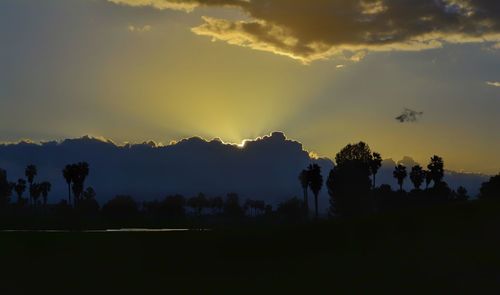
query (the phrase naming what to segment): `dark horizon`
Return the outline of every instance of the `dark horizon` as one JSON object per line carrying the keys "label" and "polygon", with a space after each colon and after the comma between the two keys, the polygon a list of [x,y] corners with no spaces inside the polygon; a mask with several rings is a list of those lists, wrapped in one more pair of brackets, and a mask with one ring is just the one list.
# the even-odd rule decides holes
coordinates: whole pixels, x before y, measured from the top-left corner
{"label": "dark horizon", "polygon": [[[244,145],[227,144],[217,139],[207,141],[197,136],[164,146],[149,142],[134,144],[118,145],[108,140],[86,136],[80,138],[46,142],[37,144],[27,142],[0,144],[0,167],[7,170],[11,179],[23,177],[25,165],[37,164],[41,177],[52,183],[52,190],[49,196],[49,203],[55,203],[65,198],[66,186],[60,172],[66,164],[83,161],[90,163],[91,171],[88,181],[96,191],[98,200],[101,204],[118,194],[126,194],[134,196],[138,200],[147,200],[160,199],[167,195],[178,194],[193,196],[201,192],[211,195],[224,195],[235,191],[245,198],[259,198],[276,205],[280,202],[293,197],[300,197],[301,189],[296,180],[298,171],[312,163],[318,163],[324,171],[330,171],[335,165],[331,159],[314,157],[298,142],[288,138],[281,132],[275,132],[270,135],[252,140],[247,140]],[[477,195],[480,185],[491,176],[487,175],[449,171],[447,169],[445,178],[453,190],[463,185],[473,197]],[[408,156],[398,161],[383,157],[381,172],[378,177],[379,183],[389,184],[395,189],[397,184],[392,176],[393,167],[400,163],[410,168],[418,163]],[[328,207],[328,199],[326,191],[322,191],[320,201],[322,212]],[[411,189],[411,184],[405,183],[405,189]]]}

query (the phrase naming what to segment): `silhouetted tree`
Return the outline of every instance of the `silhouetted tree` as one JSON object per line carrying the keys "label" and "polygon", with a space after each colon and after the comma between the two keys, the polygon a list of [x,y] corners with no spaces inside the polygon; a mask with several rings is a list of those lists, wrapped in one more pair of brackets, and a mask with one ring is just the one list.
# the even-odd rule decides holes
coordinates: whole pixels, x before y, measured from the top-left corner
{"label": "silhouetted tree", "polygon": [[400,192],[403,192],[403,188],[404,180],[406,179],[407,175],[406,167],[400,164],[397,166],[396,166],[394,171],[393,172],[393,177],[397,179],[398,184],[400,188]]}
{"label": "silhouetted tree", "polygon": [[481,185],[479,198],[484,199],[500,199],[500,174],[494,176],[489,179],[489,181],[485,182]]}
{"label": "silhouetted tree", "polygon": [[88,187],[83,193],[83,198],[86,199],[95,199],[96,195],[96,194],[95,190],[91,187]]}
{"label": "silhouetted tree", "polygon": [[387,184],[384,184],[377,188],[373,191],[376,202],[376,206],[379,212],[383,212],[398,209],[401,207],[402,200],[401,195],[393,191],[391,186]]}
{"label": "silhouetted tree", "polygon": [[376,185],[376,175],[378,172],[378,171],[382,165],[382,158],[380,154],[375,152],[372,155],[372,157],[369,162],[370,171],[372,176],[372,189],[375,189]]}
{"label": "silhouetted tree", "polygon": [[225,216],[234,218],[241,217],[245,214],[239,202],[239,198],[238,194],[234,193],[231,193],[226,196],[226,199],[224,205],[224,214]]}
{"label": "silhouetted tree", "polygon": [[258,211],[260,214],[264,214],[265,212],[266,206],[265,202],[261,200],[258,200],[254,202],[254,208],[256,212],[256,216]]}
{"label": "silhouetted tree", "polygon": [[430,173],[430,176],[435,186],[439,185],[442,181],[444,177],[444,163],[442,158],[436,155],[431,158],[429,165],[427,167]]}
{"label": "silhouetted tree", "polygon": [[224,204],[224,202],[222,198],[220,197],[214,197],[209,199],[209,205],[212,210],[212,213],[220,213],[223,208]]}
{"label": "silhouetted tree", "polygon": [[303,169],[299,175],[299,179],[303,192],[304,202],[305,214],[308,214],[308,190],[310,181],[309,176],[309,170]]}
{"label": "silhouetted tree", "polygon": [[33,206],[35,206],[35,208],[38,204],[38,201],[42,193],[41,185],[37,183],[33,183],[30,187],[30,194],[32,198],[33,202]]}
{"label": "silhouetted tree", "polygon": [[193,197],[188,200],[187,205],[193,209],[196,212],[197,216],[201,216],[204,208],[208,207],[208,201],[204,194],[203,193],[199,193],[196,197]]}
{"label": "silhouetted tree", "polygon": [[243,207],[244,211],[246,212],[250,211],[250,216],[253,216],[254,202],[253,200],[247,199],[244,204]]}
{"label": "silhouetted tree", "polygon": [[136,216],[138,212],[138,206],[134,199],[130,196],[123,195],[119,195],[114,198],[106,203],[102,209],[104,215],[110,218],[117,219],[125,219],[132,218]]}
{"label": "silhouetted tree", "polygon": [[172,196],[168,196],[161,202],[160,207],[160,212],[168,217],[173,218],[183,218],[185,215],[185,207],[184,207],[186,203],[185,198],[181,195],[176,195]]}
{"label": "silhouetted tree", "polygon": [[317,219],[319,214],[318,209],[318,197],[323,185],[323,178],[321,172],[321,168],[318,164],[313,164],[308,167],[309,182],[309,186],[314,195],[315,199],[315,218]]}
{"label": "silhouetted tree", "polygon": [[430,184],[432,181],[432,175],[430,171],[428,170],[424,170],[425,176],[426,191],[428,189]]}
{"label": "silhouetted tree", "polygon": [[258,213],[262,213],[266,210],[265,209],[266,206],[264,201],[254,200],[247,199],[245,202],[244,206],[244,210],[246,211],[250,211],[250,216],[254,217],[258,215]]}
{"label": "silhouetted tree", "polygon": [[71,197],[71,185],[75,177],[75,165],[66,165],[62,172],[64,178],[67,184],[68,188],[68,204],[72,204]]}
{"label": "silhouetted tree", "polygon": [[95,190],[91,187],[88,187],[82,194],[82,198],[79,202],[78,206],[77,211],[85,215],[94,215],[98,213],[99,209],[99,205],[96,199],[96,194]]}
{"label": "silhouetted tree", "polygon": [[304,204],[300,199],[296,198],[293,198],[289,200],[279,204],[277,209],[277,213],[280,218],[281,219],[286,222],[298,222],[303,221],[304,217],[303,213],[304,209]]}
{"label": "silhouetted tree", "polygon": [[0,169],[0,207],[4,208],[10,201],[10,195],[11,197],[13,187],[11,183],[10,184],[7,178],[7,171]]}
{"label": "silhouetted tree", "polygon": [[456,195],[456,199],[459,201],[467,201],[469,198],[468,193],[466,188],[462,186],[460,186],[457,188]]}
{"label": "silhouetted tree", "polygon": [[418,190],[420,190],[420,188],[425,180],[426,174],[422,167],[419,165],[414,165],[416,166],[412,167],[410,174],[410,179],[413,184],[415,189]]}
{"label": "silhouetted tree", "polygon": [[42,182],[39,186],[40,191],[41,195],[43,198],[43,205],[46,206],[47,204],[48,194],[51,190],[51,183],[50,183],[46,181],[44,182]]}
{"label": "silhouetted tree", "polygon": [[31,164],[32,165],[28,165],[25,170],[25,175],[29,184],[29,194],[30,203],[33,202],[33,197],[32,192],[34,192],[33,188],[32,188],[35,176],[37,175],[37,168],[35,165]]}
{"label": "silhouetted tree", "polygon": [[[71,189],[73,193],[74,199],[74,203],[75,207],[77,206],[79,201],[82,199],[82,195],[84,191],[85,181],[89,173],[89,167],[88,163],[84,162],[68,165],[63,169],[63,175],[68,185],[72,184]],[[71,193],[70,191],[68,198],[71,202]]]}
{"label": "silhouetted tree", "polygon": [[370,191],[372,186],[370,165],[372,158],[372,154],[368,145],[363,142],[356,144],[350,144],[343,148],[336,156],[336,166],[331,171],[327,180],[327,186],[330,197],[330,215],[350,216],[369,211],[373,208]]}
{"label": "silhouetted tree", "polygon": [[24,179],[18,179],[18,180],[14,187],[14,191],[16,192],[17,196],[17,203],[20,207],[22,205],[23,201],[23,195],[26,190],[27,187],[26,182]]}

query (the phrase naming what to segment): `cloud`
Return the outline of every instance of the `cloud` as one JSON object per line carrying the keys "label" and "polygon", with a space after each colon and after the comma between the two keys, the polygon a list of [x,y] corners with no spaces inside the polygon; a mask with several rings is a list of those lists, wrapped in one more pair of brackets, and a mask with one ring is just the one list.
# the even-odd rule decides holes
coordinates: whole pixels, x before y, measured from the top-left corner
{"label": "cloud", "polygon": [[[152,142],[137,144],[118,145],[107,139],[88,136],[58,142],[54,141],[37,144],[30,142],[11,144],[0,144],[0,168],[7,170],[10,179],[14,180],[24,176],[24,167],[30,163],[37,164],[39,173],[37,177],[52,182],[51,201],[55,202],[67,195],[67,188],[60,171],[66,164],[86,160],[90,165],[90,173],[86,185],[92,186],[98,194],[99,201],[104,201],[118,194],[130,194],[138,200],[161,198],[168,194],[180,193],[189,196],[202,192],[212,195],[222,195],[232,192],[238,193],[244,198],[266,199],[269,203],[275,203],[294,196],[300,196],[302,191],[297,178],[299,172],[311,163],[319,163],[323,169],[325,176],[333,166],[333,162],[306,151],[301,143],[288,139],[279,131],[263,137],[246,140],[244,145],[228,144],[218,139],[208,140],[198,137],[187,138],[165,146]],[[322,198],[325,209],[329,201],[324,189]]]}
{"label": "cloud", "polygon": [[132,32],[141,33],[148,32],[152,30],[152,27],[150,25],[140,26],[129,25],[128,27],[128,31]]}
{"label": "cloud", "polygon": [[307,63],[317,60],[336,57],[359,61],[369,52],[378,51],[417,51],[442,47],[446,44],[475,43],[500,43],[500,2],[488,0],[398,0],[318,0],[314,1],[292,0],[107,0],[118,4],[137,6],[148,6],[160,9],[172,9],[190,11],[200,6],[228,6],[237,8],[247,14],[248,18],[244,20],[219,19],[206,16],[203,24],[192,29],[194,33],[231,44],[285,56]]}
{"label": "cloud", "polygon": [[163,0],[108,0],[109,2],[114,3],[120,5],[124,5],[136,7],[152,7],[156,9],[163,10],[167,9],[174,10],[178,10],[183,11],[190,12],[196,8],[199,5],[193,1],[189,1]]}
{"label": "cloud", "polygon": [[405,108],[402,114],[394,119],[402,123],[408,123],[417,122],[423,114],[423,112],[420,112]]}
{"label": "cloud", "polygon": [[485,83],[488,85],[494,87],[500,87],[500,82],[497,82],[489,81]]}

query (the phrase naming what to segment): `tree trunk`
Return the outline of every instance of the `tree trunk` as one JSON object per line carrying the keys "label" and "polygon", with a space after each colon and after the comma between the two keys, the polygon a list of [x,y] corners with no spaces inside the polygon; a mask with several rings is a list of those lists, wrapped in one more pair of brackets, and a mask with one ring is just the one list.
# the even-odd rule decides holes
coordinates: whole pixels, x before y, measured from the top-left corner
{"label": "tree trunk", "polygon": [[372,186],[373,191],[376,187],[376,175],[377,174],[373,173]]}
{"label": "tree trunk", "polygon": [[318,196],[317,194],[313,195],[315,196],[315,218],[318,219]]}
{"label": "tree trunk", "polygon": [[73,205],[71,203],[71,185],[72,184],[68,183],[68,204],[69,206]]}
{"label": "tree trunk", "polygon": [[308,192],[306,187],[304,190],[304,207],[306,216],[307,216],[309,211],[308,204]]}

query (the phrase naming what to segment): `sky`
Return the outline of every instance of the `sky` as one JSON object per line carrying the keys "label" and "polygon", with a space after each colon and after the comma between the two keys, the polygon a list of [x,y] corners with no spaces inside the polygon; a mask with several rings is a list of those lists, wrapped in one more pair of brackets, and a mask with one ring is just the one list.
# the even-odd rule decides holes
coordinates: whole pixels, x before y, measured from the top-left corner
{"label": "sky", "polygon": [[[386,158],[400,159],[407,155],[424,164],[434,154],[442,155],[449,169],[494,174],[500,170],[500,115],[500,2],[485,0],[316,0],[45,0],[2,0],[0,4],[0,141],[7,142],[29,139],[39,141],[79,137],[86,134],[108,138],[118,143],[154,140],[165,144],[188,137],[221,138],[224,142],[239,143],[280,130],[318,155],[332,158],[347,143],[363,140]],[[396,120],[407,109],[423,112],[416,121],[402,122]]]}

